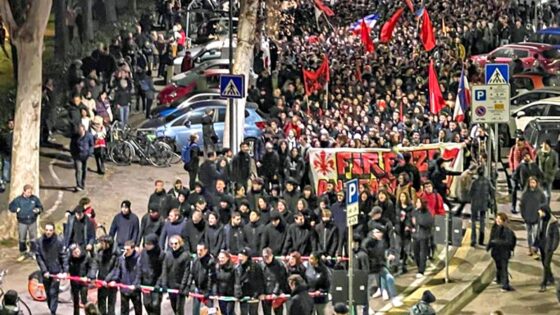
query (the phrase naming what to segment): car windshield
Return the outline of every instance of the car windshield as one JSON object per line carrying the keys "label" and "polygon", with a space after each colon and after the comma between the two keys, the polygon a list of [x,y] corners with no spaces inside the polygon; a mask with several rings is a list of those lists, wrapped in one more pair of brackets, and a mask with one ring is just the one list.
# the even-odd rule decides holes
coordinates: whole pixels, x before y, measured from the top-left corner
{"label": "car windshield", "polygon": [[171,122],[180,117],[190,110],[190,108],[183,108],[185,109],[180,109],[173,112],[167,116],[165,118],[165,122],[167,123]]}
{"label": "car windshield", "polygon": [[194,82],[198,75],[197,71],[189,71],[182,76],[178,78],[173,82],[178,86],[187,86]]}
{"label": "car windshield", "polygon": [[560,59],[560,53],[558,50],[554,49],[550,49],[542,52],[543,57],[547,58],[548,59]]}

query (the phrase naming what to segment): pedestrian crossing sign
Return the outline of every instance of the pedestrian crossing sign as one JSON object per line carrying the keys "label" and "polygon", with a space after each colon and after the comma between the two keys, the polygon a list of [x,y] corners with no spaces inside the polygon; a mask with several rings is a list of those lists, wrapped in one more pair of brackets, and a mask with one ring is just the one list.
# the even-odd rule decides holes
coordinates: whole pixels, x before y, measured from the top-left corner
{"label": "pedestrian crossing sign", "polygon": [[245,81],[244,83],[245,77],[242,75],[233,75],[227,74],[229,75],[220,75],[220,95],[225,98],[235,98],[240,99],[245,97]]}
{"label": "pedestrian crossing sign", "polygon": [[509,64],[487,64],[485,67],[485,84],[491,85],[509,84]]}

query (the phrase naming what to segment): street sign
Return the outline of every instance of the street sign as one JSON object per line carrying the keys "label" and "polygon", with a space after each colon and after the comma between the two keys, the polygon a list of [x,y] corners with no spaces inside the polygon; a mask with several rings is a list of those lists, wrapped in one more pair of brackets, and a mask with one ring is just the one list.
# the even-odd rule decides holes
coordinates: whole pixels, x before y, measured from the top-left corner
{"label": "street sign", "polygon": [[473,86],[471,95],[472,99],[471,120],[472,123],[504,123],[509,122],[510,110],[510,86],[506,84],[507,85],[485,85]]}
{"label": "street sign", "polygon": [[245,76],[241,75],[232,75],[228,74],[226,75],[220,75],[220,93],[221,97],[233,99],[234,98],[240,99],[245,97]]}
{"label": "street sign", "polygon": [[346,194],[347,216],[347,225],[350,226],[355,225],[358,221],[359,208],[358,201],[359,194],[358,187],[358,179],[354,179],[346,182]]}
{"label": "street sign", "polygon": [[485,64],[485,84],[492,85],[509,84],[509,64]]}

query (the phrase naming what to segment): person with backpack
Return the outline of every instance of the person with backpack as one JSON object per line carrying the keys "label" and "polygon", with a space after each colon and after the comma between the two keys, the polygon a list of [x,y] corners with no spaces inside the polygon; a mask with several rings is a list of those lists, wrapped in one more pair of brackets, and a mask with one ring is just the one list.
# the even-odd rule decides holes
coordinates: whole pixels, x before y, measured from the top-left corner
{"label": "person with backpack", "polygon": [[495,263],[497,271],[497,276],[496,283],[501,284],[501,292],[515,291],[510,285],[509,281],[508,264],[516,245],[517,239],[512,229],[507,226],[509,220],[507,214],[501,212],[496,215],[496,221],[492,228],[489,242],[486,248],[487,251],[491,251],[491,255]]}
{"label": "person with backpack", "polygon": [[201,154],[199,145],[197,143],[199,139],[198,134],[194,133],[196,134],[191,134],[188,145],[184,146],[181,153],[181,157],[184,164],[184,169],[188,172],[189,176],[189,188],[193,190],[196,183],[196,179],[198,174],[200,162],[200,158],[199,158]]}

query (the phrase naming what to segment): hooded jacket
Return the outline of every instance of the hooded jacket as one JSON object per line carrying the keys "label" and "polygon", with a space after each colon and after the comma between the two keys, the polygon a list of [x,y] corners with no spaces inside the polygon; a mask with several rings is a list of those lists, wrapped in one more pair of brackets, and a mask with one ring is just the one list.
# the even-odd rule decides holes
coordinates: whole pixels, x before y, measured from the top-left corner
{"label": "hooded jacket", "polygon": [[211,254],[216,258],[219,253],[224,247],[224,232],[223,227],[219,222],[215,225],[208,225],[205,232],[204,237],[204,241],[208,248]]}
{"label": "hooded jacket", "polygon": [[261,243],[261,247],[264,248],[268,247],[272,249],[273,255],[277,256],[282,254],[283,247],[285,242],[286,234],[287,234],[286,223],[281,219],[279,224],[275,227],[272,222],[268,223],[264,228],[262,234]]}
{"label": "hooded jacket", "polygon": [[177,251],[170,250],[165,253],[165,257],[163,261],[163,265],[160,284],[164,287],[183,290],[187,282],[190,269],[191,257],[188,251],[186,251],[184,247],[180,247]]}
{"label": "hooded jacket", "polygon": [[154,244],[154,248],[150,250],[144,249],[140,255],[139,266],[139,271],[137,275],[140,278],[135,281],[141,285],[155,286],[158,282],[162,273],[163,263],[165,257],[165,253],[161,249],[158,244],[158,236],[154,234],[150,234],[146,236],[145,241]]}
{"label": "hooded jacket", "polygon": [[557,218],[553,215],[552,215],[550,207],[545,204],[540,207],[545,213],[545,216],[540,218],[538,227],[537,232],[537,236],[534,242],[535,246],[542,249],[546,253],[552,253],[558,248],[560,240],[560,233]]}
{"label": "hooded jacket", "polygon": [[165,223],[163,219],[160,214],[154,219],[149,213],[145,213],[141,220],[140,229],[140,242],[145,244],[146,238],[149,234],[154,234],[159,237],[162,233],[163,227]]}
{"label": "hooded jacket", "polygon": [[528,187],[523,193],[521,197],[520,204],[521,214],[526,224],[537,224],[539,221],[538,209],[539,211],[540,205],[546,204],[546,197],[544,193],[540,188],[532,189]]}

